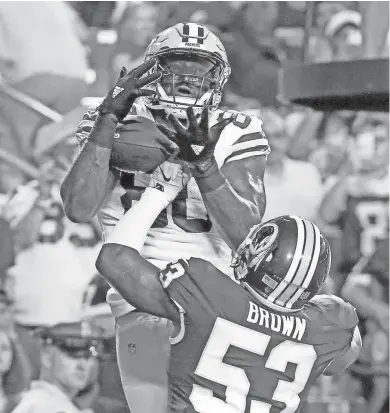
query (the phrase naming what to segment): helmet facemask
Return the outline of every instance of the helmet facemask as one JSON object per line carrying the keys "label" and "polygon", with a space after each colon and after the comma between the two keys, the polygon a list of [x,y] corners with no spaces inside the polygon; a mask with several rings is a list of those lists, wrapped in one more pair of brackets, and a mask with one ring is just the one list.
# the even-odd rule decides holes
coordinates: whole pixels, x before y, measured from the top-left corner
{"label": "helmet facemask", "polygon": [[[217,109],[222,97],[222,89],[227,80],[226,68],[223,61],[218,57],[202,51],[192,52],[184,49],[182,52],[169,50],[170,51],[158,53],[156,65],[151,69],[151,73],[158,71],[162,71],[162,77],[159,82],[151,85],[156,93],[154,96],[147,98],[147,104],[150,108],[157,109],[163,109],[169,114],[173,114],[177,117],[183,119],[187,119],[186,108],[193,107],[195,115],[199,116],[205,108],[212,110]],[[184,62],[187,61],[187,67],[180,69],[180,61]]]}

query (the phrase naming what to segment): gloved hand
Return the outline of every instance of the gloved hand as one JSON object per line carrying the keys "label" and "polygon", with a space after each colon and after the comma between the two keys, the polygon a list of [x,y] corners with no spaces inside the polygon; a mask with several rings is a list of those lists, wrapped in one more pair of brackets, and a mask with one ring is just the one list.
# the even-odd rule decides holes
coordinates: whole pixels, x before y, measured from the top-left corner
{"label": "gloved hand", "polygon": [[144,74],[154,66],[156,60],[151,60],[144,63],[128,73],[124,66],[122,69],[119,77],[114,88],[110,90],[100,106],[97,107],[97,111],[101,114],[113,114],[120,122],[126,117],[135,101],[139,96],[150,96],[154,94],[154,91],[142,88],[160,79],[162,74],[158,72],[142,77]]}
{"label": "gloved hand", "polygon": [[149,187],[162,192],[168,203],[171,203],[186,185],[191,177],[190,171],[186,165],[183,165],[166,161],[156,168],[152,175],[149,183]]}
{"label": "gloved hand", "polygon": [[158,128],[170,139],[177,144],[180,150],[178,158],[189,163],[192,168],[197,172],[201,173],[208,168],[210,163],[215,162],[214,157],[214,149],[223,130],[226,126],[234,120],[233,117],[224,119],[209,129],[209,114],[207,108],[202,112],[199,124],[191,106],[187,111],[189,125],[187,130],[174,115],[170,114],[168,118],[174,129],[173,131],[164,125],[158,124]]}

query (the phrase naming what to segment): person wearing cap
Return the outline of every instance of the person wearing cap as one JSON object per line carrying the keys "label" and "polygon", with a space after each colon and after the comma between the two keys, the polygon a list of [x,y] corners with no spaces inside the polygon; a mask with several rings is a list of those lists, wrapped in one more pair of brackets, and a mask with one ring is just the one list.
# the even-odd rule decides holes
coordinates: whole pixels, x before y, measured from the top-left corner
{"label": "person wearing cap", "polygon": [[87,322],[73,322],[71,323],[60,323],[48,328],[39,329],[34,333],[42,340],[41,359],[41,368],[40,379],[33,382],[29,391],[25,393],[20,402],[13,413],[51,413],[55,412],[68,413],[77,413],[82,412],[73,401],[78,392],[87,386],[92,372],[96,366],[96,358],[101,354],[103,346],[103,330]]}
{"label": "person wearing cap", "polygon": [[326,38],[329,40],[333,53],[332,60],[346,60],[359,59],[362,55],[362,49],[363,39],[361,31],[362,16],[359,12],[352,10],[343,10],[332,16],[326,25],[324,30]]}

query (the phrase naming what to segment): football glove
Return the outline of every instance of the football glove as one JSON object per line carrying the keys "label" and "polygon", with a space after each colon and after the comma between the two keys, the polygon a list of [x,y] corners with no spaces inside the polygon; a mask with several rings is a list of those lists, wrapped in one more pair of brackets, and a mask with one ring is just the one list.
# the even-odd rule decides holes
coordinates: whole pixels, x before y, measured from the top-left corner
{"label": "football glove", "polygon": [[156,92],[146,89],[141,88],[161,79],[162,74],[159,72],[143,76],[146,72],[152,68],[155,63],[154,59],[149,61],[144,63],[128,73],[124,66],[122,69],[119,77],[114,88],[110,90],[100,106],[96,107],[100,114],[113,114],[120,122],[126,117],[135,101],[139,96],[151,96]]}
{"label": "football glove", "polygon": [[209,114],[207,108],[202,112],[200,122],[198,123],[192,107],[187,109],[187,114],[189,125],[187,130],[173,114],[168,115],[168,119],[174,130],[172,130],[164,125],[158,124],[158,128],[170,139],[177,144],[180,150],[178,158],[190,164],[189,166],[199,173],[207,169],[210,163],[214,162],[214,149],[223,130],[226,126],[234,120],[233,117],[224,119],[209,129]]}
{"label": "football glove", "polygon": [[189,169],[184,165],[173,163],[166,161],[156,168],[152,175],[149,183],[149,187],[153,188],[162,192],[167,201],[170,203],[172,202],[187,184],[191,176]]}

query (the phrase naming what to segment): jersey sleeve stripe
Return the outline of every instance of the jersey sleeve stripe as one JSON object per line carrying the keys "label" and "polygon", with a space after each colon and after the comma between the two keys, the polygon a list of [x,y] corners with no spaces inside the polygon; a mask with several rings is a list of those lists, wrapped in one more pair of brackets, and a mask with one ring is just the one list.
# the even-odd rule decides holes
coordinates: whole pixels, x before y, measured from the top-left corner
{"label": "jersey sleeve stripe", "polygon": [[[257,145],[253,146],[251,145],[250,147],[243,149],[235,151],[231,154],[225,158],[225,163],[235,160],[236,157],[240,156],[240,159],[242,159],[251,156],[261,156],[268,155],[270,152],[270,147],[267,145]],[[247,155],[245,156],[241,156],[242,155]]]}
{"label": "jersey sleeve stripe", "polygon": [[250,152],[244,153],[240,155],[234,156],[229,158],[229,160],[225,161],[224,165],[225,164],[234,161],[235,161],[252,157],[259,156],[264,156],[264,152],[262,151],[253,151],[255,152]]}
{"label": "jersey sleeve stripe", "polygon": [[269,146],[268,144],[268,140],[266,139],[255,139],[257,140],[252,140],[244,142],[238,144],[234,144],[231,149],[231,153],[232,153],[245,149],[258,146]]}
{"label": "jersey sleeve stripe", "polygon": [[254,141],[261,141],[258,143],[264,144],[268,144],[268,140],[266,138],[264,133],[262,132],[256,132],[252,133],[246,134],[240,137],[237,141],[233,143],[233,147],[234,145],[238,145],[245,142]]}

